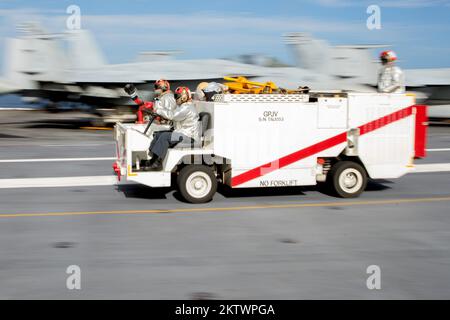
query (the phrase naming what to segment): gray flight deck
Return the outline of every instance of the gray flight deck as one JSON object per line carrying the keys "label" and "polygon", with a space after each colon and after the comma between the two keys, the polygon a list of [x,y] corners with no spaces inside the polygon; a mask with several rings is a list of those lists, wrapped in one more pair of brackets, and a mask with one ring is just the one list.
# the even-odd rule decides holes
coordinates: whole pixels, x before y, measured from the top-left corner
{"label": "gray flight deck", "polygon": [[[58,114],[49,122],[49,115],[36,111],[0,111],[0,299],[339,299],[450,299],[450,127],[429,127],[428,158],[417,161],[417,165],[442,164],[442,171],[413,173],[396,180],[371,182],[363,195],[356,199],[337,199],[319,192],[314,187],[302,188],[235,190],[221,188],[212,202],[201,205],[185,204],[175,190],[168,189],[153,189],[138,185],[117,185],[17,188],[7,187],[15,182],[11,179],[86,177],[101,176],[103,180],[113,175],[111,166],[115,148],[111,131],[79,129],[85,125],[82,120],[69,122],[58,119],[75,115]],[[77,264],[81,269],[81,290],[67,290],[66,285],[66,267]],[[381,269],[381,290],[368,290],[366,268],[375,264]],[[57,161],[61,158],[73,158],[73,161]],[[54,160],[36,161],[41,158]]]}

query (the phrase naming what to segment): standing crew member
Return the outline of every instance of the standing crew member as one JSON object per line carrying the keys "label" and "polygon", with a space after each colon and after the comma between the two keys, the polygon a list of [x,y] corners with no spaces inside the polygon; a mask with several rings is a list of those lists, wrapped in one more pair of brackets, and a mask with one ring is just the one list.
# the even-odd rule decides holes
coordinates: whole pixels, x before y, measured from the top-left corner
{"label": "standing crew member", "polygon": [[156,103],[153,110],[162,117],[169,120],[173,121],[174,131],[170,132],[166,131],[156,132],[149,149],[151,154],[153,155],[148,167],[143,169],[147,171],[158,171],[162,170],[162,163],[167,153],[168,147],[173,147],[182,141],[186,143],[191,143],[200,139],[199,115],[192,101],[190,90],[186,87],[178,87],[175,91],[175,97],[177,106],[175,110],[171,111]]}
{"label": "standing crew member", "polygon": [[405,91],[404,75],[401,69],[397,66],[395,64],[397,57],[394,51],[388,50],[384,51],[380,54],[380,58],[382,65],[378,77],[378,92],[383,93],[404,93]]}
{"label": "standing crew member", "polygon": [[154,89],[155,97],[154,102],[144,101],[138,97],[137,90],[133,84],[127,84],[124,89],[126,93],[130,95],[132,99],[139,107],[137,114],[137,123],[143,123],[143,109],[153,109],[154,105],[158,104],[162,108],[172,111],[176,108],[176,104],[173,93],[170,90],[170,86],[169,81],[162,79],[156,81],[154,85]]}

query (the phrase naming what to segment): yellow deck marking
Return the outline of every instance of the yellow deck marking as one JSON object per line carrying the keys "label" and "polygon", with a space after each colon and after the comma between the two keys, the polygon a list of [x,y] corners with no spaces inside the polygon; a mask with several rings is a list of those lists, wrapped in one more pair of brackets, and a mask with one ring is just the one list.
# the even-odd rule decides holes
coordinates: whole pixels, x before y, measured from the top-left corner
{"label": "yellow deck marking", "polygon": [[314,207],[343,206],[371,205],[378,204],[386,204],[421,203],[444,201],[450,201],[450,196],[444,197],[434,197],[424,198],[402,199],[380,200],[356,201],[326,202],[312,203],[298,203],[290,204],[245,206],[225,207],[219,207],[215,208],[207,207],[188,208],[166,209],[144,210],[127,210],[95,211],[71,212],[54,212],[32,213],[22,213],[0,214],[0,218],[23,217],[56,216],[94,215],[111,214],[147,214],[170,213],[203,212],[237,211],[244,210],[269,209],[297,208]]}

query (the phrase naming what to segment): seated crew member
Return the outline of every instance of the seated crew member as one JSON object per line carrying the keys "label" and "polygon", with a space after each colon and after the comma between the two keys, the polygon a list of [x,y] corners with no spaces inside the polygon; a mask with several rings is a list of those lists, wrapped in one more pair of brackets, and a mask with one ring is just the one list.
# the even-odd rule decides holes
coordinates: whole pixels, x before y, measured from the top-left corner
{"label": "seated crew member", "polygon": [[402,71],[399,67],[394,64],[397,59],[395,52],[391,50],[386,50],[388,51],[384,51],[380,54],[380,58],[382,65],[382,67],[379,72],[378,77],[378,92],[383,93],[405,93],[405,84],[404,75]]}
{"label": "seated crew member", "polygon": [[168,81],[163,79],[155,81],[154,88],[155,97],[154,102],[144,101],[138,97],[137,90],[133,84],[127,84],[124,89],[126,93],[130,95],[132,99],[139,107],[137,115],[137,123],[143,123],[143,110],[148,109],[152,110],[155,104],[158,104],[160,108],[172,111],[176,108],[176,104],[175,99],[173,94],[170,90],[170,85]]}
{"label": "seated crew member", "polygon": [[182,141],[191,143],[200,139],[200,126],[198,113],[192,101],[190,90],[186,87],[179,87],[175,90],[176,110],[172,111],[155,104],[154,109],[155,113],[166,119],[173,121],[174,131],[171,132],[167,131],[156,132],[149,149],[152,157],[147,167],[143,167],[145,171],[158,171],[162,170],[162,163],[167,153],[168,147],[173,147]]}
{"label": "seated crew member", "polygon": [[229,88],[225,85],[220,83],[214,82],[202,82],[197,86],[196,90],[195,95],[196,100],[203,101],[212,101],[212,97],[216,94],[219,94],[228,92]]}

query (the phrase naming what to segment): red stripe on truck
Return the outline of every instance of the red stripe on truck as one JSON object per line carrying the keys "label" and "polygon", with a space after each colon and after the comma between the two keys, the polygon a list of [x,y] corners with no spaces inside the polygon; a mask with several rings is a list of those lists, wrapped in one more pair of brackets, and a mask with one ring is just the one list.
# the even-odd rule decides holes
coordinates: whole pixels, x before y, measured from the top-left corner
{"label": "red stripe on truck", "polygon": [[416,108],[415,131],[415,158],[422,158],[426,156],[426,146],[427,124],[428,120],[427,113],[427,107],[424,105],[416,105],[415,108]]}
{"label": "red stripe on truck", "polygon": [[336,145],[346,141],[346,132],[340,134],[308,147],[297,151],[281,158],[248,171],[236,176],[232,178],[232,186],[236,186],[259,177],[281,168],[282,168],[300,160],[332,147]]}
{"label": "red stripe on truck", "polygon": [[[285,156],[276,160],[257,167],[236,176],[232,178],[231,185],[234,187],[265,175],[308,157],[347,141],[347,132],[344,132],[337,135],[305,148]],[[360,131],[360,135],[364,135],[389,124],[407,117],[413,113],[413,108],[418,106],[410,106],[382,117],[373,121],[367,123],[358,127]]]}
{"label": "red stripe on truck", "polygon": [[409,106],[411,107],[408,107],[392,113],[380,118],[373,121],[367,123],[358,127],[360,131],[360,135],[363,135],[385,126],[389,124],[402,119],[412,114],[412,110],[414,106]]}

